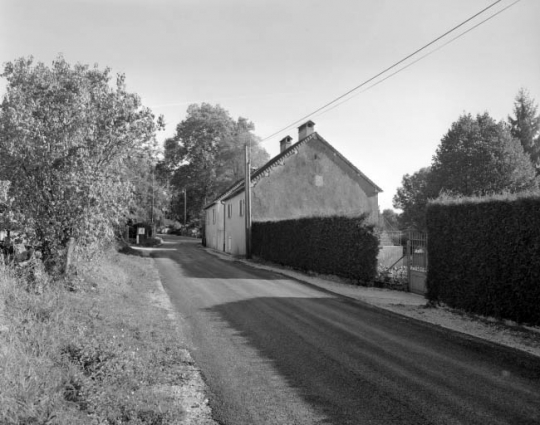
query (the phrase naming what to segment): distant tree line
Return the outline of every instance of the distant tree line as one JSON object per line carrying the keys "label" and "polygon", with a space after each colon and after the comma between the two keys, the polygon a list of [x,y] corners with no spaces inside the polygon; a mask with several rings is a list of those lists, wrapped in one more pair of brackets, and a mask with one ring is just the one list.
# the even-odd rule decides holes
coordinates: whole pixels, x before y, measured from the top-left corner
{"label": "distant tree line", "polygon": [[456,121],[442,138],[430,165],[419,170],[411,175],[407,174],[402,178],[402,183],[393,199],[393,207],[403,210],[399,216],[393,218],[391,210],[385,210],[383,214],[394,219],[401,229],[409,228],[426,229],[425,214],[428,201],[442,195],[481,196],[505,192],[513,193],[538,189],[540,177],[540,119],[537,106],[526,90],[521,89],[515,99],[513,115],[508,117],[508,121],[496,122],[487,112],[479,115],[464,114]]}

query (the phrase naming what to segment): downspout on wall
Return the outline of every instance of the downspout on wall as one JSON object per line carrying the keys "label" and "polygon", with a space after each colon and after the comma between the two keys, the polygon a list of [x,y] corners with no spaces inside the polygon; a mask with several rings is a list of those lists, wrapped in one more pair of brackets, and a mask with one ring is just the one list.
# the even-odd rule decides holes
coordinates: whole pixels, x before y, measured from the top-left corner
{"label": "downspout on wall", "polygon": [[220,201],[220,203],[223,207],[223,252],[226,252],[226,218],[225,203],[224,201]]}

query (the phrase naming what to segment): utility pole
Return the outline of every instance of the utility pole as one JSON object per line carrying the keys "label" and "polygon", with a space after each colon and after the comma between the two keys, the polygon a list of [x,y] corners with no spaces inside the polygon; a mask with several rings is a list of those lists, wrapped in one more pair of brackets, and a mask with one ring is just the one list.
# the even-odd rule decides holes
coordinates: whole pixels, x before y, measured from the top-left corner
{"label": "utility pole", "polygon": [[250,147],[246,142],[245,149],[245,220],[246,252],[246,257],[247,259],[251,258],[251,192],[250,176],[251,172]]}
{"label": "utility pole", "polygon": [[155,171],[155,167],[152,163],[152,196],[151,215],[151,221],[152,233],[152,237],[155,237],[154,215],[154,187]]}

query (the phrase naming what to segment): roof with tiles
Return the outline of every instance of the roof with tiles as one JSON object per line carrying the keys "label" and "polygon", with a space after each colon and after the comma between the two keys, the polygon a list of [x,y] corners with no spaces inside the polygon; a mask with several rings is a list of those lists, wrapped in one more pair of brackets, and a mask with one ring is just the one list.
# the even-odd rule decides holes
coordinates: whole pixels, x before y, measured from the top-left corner
{"label": "roof with tiles", "polygon": [[[271,170],[276,166],[283,165],[286,158],[297,153],[301,147],[313,139],[317,139],[325,145],[337,156],[342,160],[355,172],[357,176],[363,179],[372,186],[375,192],[382,192],[382,189],[379,187],[355,166],[340,153],[329,143],[317,133],[314,132],[300,140],[286,149],[259,168],[251,173],[251,182],[256,183],[261,179],[270,175]],[[241,179],[236,182],[219,195],[211,202],[203,208],[207,209],[218,202],[223,201],[235,196],[244,190],[245,180]]]}

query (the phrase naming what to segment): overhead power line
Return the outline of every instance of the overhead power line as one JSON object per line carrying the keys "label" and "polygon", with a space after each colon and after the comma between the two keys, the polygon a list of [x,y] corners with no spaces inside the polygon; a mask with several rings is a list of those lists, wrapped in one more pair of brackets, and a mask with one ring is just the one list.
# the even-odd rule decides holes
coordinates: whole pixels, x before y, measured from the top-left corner
{"label": "overhead power line", "polygon": [[[268,136],[261,140],[261,143],[292,127],[302,122],[308,118],[320,112],[373,81],[382,75],[395,68],[404,62],[463,26],[480,15],[484,13],[502,1],[503,0],[497,0],[475,14],[441,35],[410,54],[401,59],[377,74],[329,102],[308,114]],[[481,22],[467,31],[451,40],[439,48],[441,48],[475,28],[490,19],[512,6],[521,0],[516,0],[515,2]],[[382,80],[383,81],[400,72],[430,54],[430,52],[419,59],[394,73]],[[380,83],[379,83],[372,85],[374,86]]]}
{"label": "overhead power line", "polygon": [[514,2],[502,9],[463,32],[452,38],[443,44],[439,46],[433,50],[427,53],[410,63],[406,65],[394,72],[388,75],[382,79],[367,87],[363,90],[359,92],[354,95],[347,98],[329,108],[319,112],[316,116],[320,116],[334,109],[350,100],[356,96],[367,91],[408,68],[421,60],[434,53],[456,40],[460,38],[481,25],[497,16],[498,15],[513,6],[521,0],[515,0]]}

